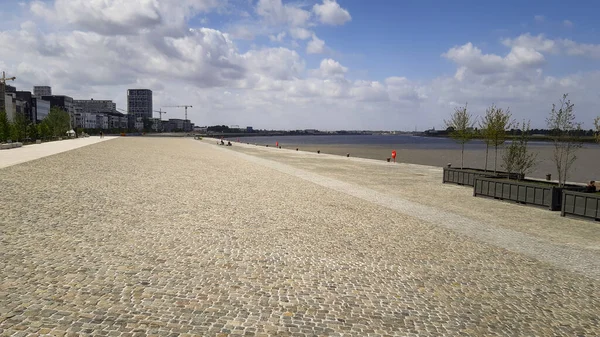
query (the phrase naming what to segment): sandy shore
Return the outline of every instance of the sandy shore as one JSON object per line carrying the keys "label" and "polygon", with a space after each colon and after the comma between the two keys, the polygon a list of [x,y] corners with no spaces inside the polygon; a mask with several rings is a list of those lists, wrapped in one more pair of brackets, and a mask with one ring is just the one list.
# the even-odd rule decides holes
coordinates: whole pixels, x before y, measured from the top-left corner
{"label": "sandy shore", "polygon": [[[375,145],[315,145],[289,144],[284,147],[290,149],[298,148],[302,151],[315,152],[319,150],[323,153],[345,156],[348,152],[351,156],[381,160],[391,157],[392,148]],[[461,154],[460,150],[418,149],[405,149],[397,148],[397,162],[401,162],[442,167],[449,163],[456,167],[460,167]],[[586,182],[590,180],[600,180],[600,148],[581,148],[577,153],[578,158],[567,180],[576,182]],[[546,174],[552,174],[552,179],[557,179],[556,167],[553,161],[553,148],[549,146],[531,146],[531,150],[538,153],[538,163],[536,167],[528,176],[539,178],[545,178]],[[485,168],[485,151],[479,150],[465,150],[464,161],[466,167]],[[494,163],[493,152],[491,150],[488,167],[492,170]],[[501,154],[499,153],[498,169],[502,169],[502,163]]]}
{"label": "sandy shore", "polygon": [[472,196],[470,189],[441,183],[441,169],[411,164],[388,165],[382,162],[250,146],[225,147],[191,139],[124,137],[0,169],[0,316],[0,335],[92,335],[125,336],[145,335],[252,336],[509,336],[597,336],[600,279],[599,228],[595,222],[560,217],[559,213]]}

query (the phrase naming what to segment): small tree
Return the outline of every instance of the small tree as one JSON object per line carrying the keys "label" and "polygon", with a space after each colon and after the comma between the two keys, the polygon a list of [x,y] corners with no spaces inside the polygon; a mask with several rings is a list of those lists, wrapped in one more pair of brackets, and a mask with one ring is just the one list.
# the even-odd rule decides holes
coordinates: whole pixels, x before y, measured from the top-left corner
{"label": "small tree", "polygon": [[10,124],[5,110],[4,109],[0,109],[0,142],[6,141],[6,140],[10,138]]}
{"label": "small tree", "polygon": [[13,125],[14,128],[12,137],[11,137],[13,141],[22,141],[26,138],[27,130],[27,119],[24,114],[20,113],[17,113],[15,117],[15,121]]}
{"label": "small tree", "polygon": [[505,170],[509,173],[509,178],[514,172],[519,174],[519,180],[531,171],[537,164],[537,153],[533,153],[528,150],[528,142],[530,138],[530,122],[523,121],[522,125],[520,127],[520,134],[518,138],[514,139],[508,147],[503,156],[504,166]]}
{"label": "small tree", "polygon": [[58,107],[52,107],[49,113],[43,121],[46,122],[52,136],[55,137],[59,137],[64,136],[69,129],[70,123],[70,118],[69,114]]}
{"label": "small tree", "polygon": [[594,134],[596,142],[600,143],[600,116],[598,117],[596,117],[594,121],[595,130],[595,134]]}
{"label": "small tree", "polygon": [[28,127],[27,133],[28,137],[29,138],[34,141],[38,139],[39,137],[38,130],[35,124],[31,123],[30,123]]}
{"label": "small tree", "polygon": [[485,163],[484,170],[487,171],[488,165],[489,149],[492,144],[491,141],[493,137],[494,127],[494,122],[496,106],[492,104],[489,108],[486,109],[486,113],[482,120],[481,120],[479,124],[481,133],[483,137],[486,147],[485,159]]}
{"label": "small tree", "polygon": [[473,129],[475,122],[471,114],[468,113],[467,108],[467,104],[463,107],[459,107],[455,108],[454,112],[451,116],[450,120],[445,120],[446,127],[454,129],[450,133],[450,135],[455,141],[461,145],[461,170],[464,166],[464,150],[465,144],[471,140],[474,136]]}
{"label": "small tree", "polygon": [[498,172],[497,171],[498,155],[498,148],[504,144],[506,139],[506,131],[513,127],[514,122],[511,119],[512,116],[508,107],[505,111],[501,108],[495,109],[494,114],[492,121],[492,131],[490,141],[495,150],[494,165],[494,173]]}
{"label": "small tree", "polygon": [[39,127],[38,132],[39,134],[42,139],[47,140],[52,136],[50,129],[50,128],[46,119],[44,119],[44,121],[37,126]]}
{"label": "small tree", "polygon": [[581,124],[575,121],[575,115],[573,111],[574,106],[569,99],[567,101],[568,94],[564,94],[560,102],[560,106],[557,110],[557,106],[553,103],[550,115],[547,119],[547,124],[551,133],[551,137],[554,143],[553,159],[557,169],[559,184],[560,187],[564,186],[570,169],[577,158],[576,151],[583,146],[581,139]]}

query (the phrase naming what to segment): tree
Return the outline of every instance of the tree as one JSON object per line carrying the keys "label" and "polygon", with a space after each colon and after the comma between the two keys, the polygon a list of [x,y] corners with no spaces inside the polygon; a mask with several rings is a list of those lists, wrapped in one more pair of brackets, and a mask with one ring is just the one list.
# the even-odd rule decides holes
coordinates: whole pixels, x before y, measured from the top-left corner
{"label": "tree", "polygon": [[519,174],[519,180],[531,171],[537,164],[537,153],[533,153],[528,150],[528,140],[529,142],[531,132],[530,127],[530,122],[523,121],[522,125],[520,127],[520,133],[518,138],[514,139],[508,147],[503,156],[504,168],[509,174],[509,179],[513,172]]}
{"label": "tree", "polygon": [[568,177],[568,172],[577,158],[576,154],[577,150],[583,146],[581,139],[581,124],[575,121],[575,115],[573,111],[574,107],[570,100],[567,100],[568,94],[564,94],[560,102],[558,110],[556,104],[552,104],[552,109],[550,115],[547,119],[547,124],[550,131],[550,135],[554,144],[553,159],[557,169],[559,183],[559,187],[563,187]]}
{"label": "tree", "polygon": [[70,117],[68,113],[58,107],[52,107],[49,113],[43,121],[46,122],[52,137],[60,137],[65,136],[67,131],[69,130],[70,122]]}
{"label": "tree", "polygon": [[594,121],[595,130],[594,134],[596,142],[600,143],[600,116],[598,117],[596,117]]}
{"label": "tree", "polygon": [[151,119],[149,118],[145,117],[142,119],[143,125],[143,131],[147,133],[153,131],[152,129],[153,123]]}
{"label": "tree", "polygon": [[52,132],[51,134],[50,128],[46,119],[45,118],[41,124],[39,124],[39,133],[42,139],[47,140],[52,137]]}
{"label": "tree", "polygon": [[31,140],[35,140],[39,139],[38,129],[35,124],[31,123],[30,123],[28,127],[28,133],[27,131],[28,136]]}
{"label": "tree", "polygon": [[482,137],[486,146],[485,159],[485,163],[484,170],[487,171],[488,166],[489,148],[491,145],[491,141],[493,130],[493,124],[496,107],[492,104],[489,108],[486,109],[486,113],[482,120],[481,120],[479,124]]}
{"label": "tree", "polygon": [[504,144],[506,139],[506,131],[513,127],[514,122],[510,120],[512,116],[509,109],[504,110],[501,108],[496,108],[493,114],[492,122],[492,126],[489,140],[491,145],[495,148],[494,167],[494,173],[498,172],[497,171],[498,153],[498,148]]}
{"label": "tree", "polygon": [[6,141],[6,140],[10,138],[10,123],[7,116],[6,112],[3,108],[1,111],[0,109],[0,142]]}
{"label": "tree", "polygon": [[452,138],[461,145],[461,170],[464,165],[464,150],[465,144],[471,140],[474,136],[473,128],[475,123],[471,114],[468,113],[467,108],[467,104],[463,107],[459,107],[455,108],[454,113],[451,115],[450,120],[444,120],[447,128],[451,128],[454,130],[450,132],[451,139]]}
{"label": "tree", "polygon": [[20,113],[16,113],[15,120],[13,124],[13,133],[11,137],[13,141],[22,141],[26,138],[27,130],[27,119],[24,114]]}

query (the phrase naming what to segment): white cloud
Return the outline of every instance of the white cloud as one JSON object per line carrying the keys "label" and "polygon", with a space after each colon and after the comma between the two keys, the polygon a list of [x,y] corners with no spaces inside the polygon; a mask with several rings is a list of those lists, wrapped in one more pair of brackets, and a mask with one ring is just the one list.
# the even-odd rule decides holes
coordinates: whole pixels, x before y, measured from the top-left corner
{"label": "white cloud", "polygon": [[483,54],[481,50],[469,42],[462,46],[453,47],[442,55],[459,65],[459,74],[469,71],[475,74],[488,74],[504,72],[508,70],[522,68],[538,66],[545,61],[543,55],[531,48],[516,46],[512,48],[510,53],[504,57],[493,54]]}
{"label": "white cloud", "polygon": [[544,53],[557,53],[575,56],[581,56],[596,59],[600,59],[600,44],[590,44],[578,43],[569,39],[561,39],[551,40],[540,34],[536,36],[526,33],[514,39],[505,39],[501,42],[506,46],[532,49]]}
{"label": "white cloud", "polygon": [[[324,53],[328,47],[316,35],[319,26],[312,26],[310,19],[298,26],[286,16],[279,24],[267,25],[267,17],[260,16],[260,24],[240,27],[237,35],[210,28],[189,29],[184,18],[173,21],[164,21],[177,13],[197,13],[210,10],[211,1],[192,1],[140,2],[147,9],[156,9],[161,21],[143,21],[152,17],[152,11],[128,12],[124,9],[114,28],[109,27],[111,18],[102,13],[88,14],[85,6],[126,6],[124,2],[91,0],[68,13],[56,14],[57,3],[32,3],[29,8],[39,14],[37,19],[24,20],[11,31],[0,30],[0,66],[12,76],[17,76],[16,87],[29,91],[33,85],[52,85],[55,93],[81,98],[113,99],[121,108],[125,107],[126,90],[135,86],[153,89],[155,107],[184,103],[199,107],[189,110],[190,117],[198,125],[230,124],[247,125],[263,128],[402,129],[439,127],[456,102],[468,102],[474,113],[479,114],[491,103],[510,107],[517,119],[530,118],[535,126],[542,126],[552,103],[567,91],[576,105],[578,119],[588,126],[597,112],[599,72],[582,72],[558,76],[550,76],[545,57],[551,53],[560,58],[586,57],[590,63],[600,58],[600,46],[574,40],[552,39],[542,35],[525,34],[500,41],[505,53],[490,53],[469,42],[449,49],[442,56],[456,64],[454,76],[440,76],[432,80],[414,81],[391,70],[386,79],[360,77],[350,62],[341,55],[335,59],[323,57],[319,64],[310,64],[298,52],[285,48],[267,48],[251,45],[243,51],[238,50],[236,36],[272,36],[276,43],[291,37],[291,45],[307,39],[307,53]],[[82,23],[86,15],[92,15],[100,27],[89,27]],[[146,23],[138,27],[125,23],[130,17]],[[62,24],[50,17],[43,19],[47,13],[61,15]],[[182,117],[183,112],[169,110],[169,118]],[[298,2],[281,6],[302,9]],[[281,2],[273,2],[276,15]],[[169,3],[174,8],[166,8],[162,3]],[[191,7],[201,3],[206,7]]]}
{"label": "white cloud", "polygon": [[162,26],[165,32],[175,33],[174,28],[178,34],[184,28],[187,19],[201,12],[209,11],[225,3],[217,0],[158,0],[125,1],[119,0],[55,0],[52,6],[40,1],[33,1],[30,6],[32,13],[55,24],[72,26],[77,29],[90,31],[105,35],[128,34],[134,34],[145,30]]}
{"label": "white cloud", "polygon": [[568,39],[559,40],[564,49],[564,51],[567,55],[576,56],[581,56],[590,58],[595,59],[600,59],[600,44],[586,44],[578,43]]}
{"label": "white cloud", "polygon": [[317,15],[320,22],[324,24],[335,25],[342,25],[347,22],[351,20],[351,16],[347,10],[340,7],[340,5],[334,0],[323,0],[323,4],[315,4],[313,7],[313,12]]}
{"label": "white cloud", "polygon": [[317,37],[314,33],[312,39],[307,45],[306,52],[309,54],[320,54],[324,52],[325,48],[325,42]]}
{"label": "white cloud", "polygon": [[290,32],[291,37],[295,39],[305,40],[309,38],[313,35],[313,32],[304,28],[300,28],[296,27],[295,28],[291,28],[289,32]]}
{"label": "white cloud", "polygon": [[521,35],[514,39],[505,39],[501,42],[506,46],[511,47],[515,47],[532,48],[538,51],[543,52],[556,52],[557,45],[555,41],[545,38],[545,36],[541,34],[534,36],[528,33]]}
{"label": "white cloud", "polygon": [[286,35],[286,33],[284,32],[282,32],[276,35],[270,35],[269,38],[272,42],[282,42]]}
{"label": "white cloud", "polygon": [[349,68],[343,66],[338,62],[332,59],[323,59],[320,64],[319,68],[312,71],[311,74],[317,77],[328,79],[343,79]]}
{"label": "white cloud", "polygon": [[283,4],[281,0],[259,0],[256,7],[257,14],[265,19],[268,23],[276,25],[289,25],[293,27],[302,26],[306,25],[311,15],[309,12],[291,4]]}
{"label": "white cloud", "polygon": [[568,28],[570,28],[574,25],[573,24],[570,20],[564,20],[563,23],[564,26]]}

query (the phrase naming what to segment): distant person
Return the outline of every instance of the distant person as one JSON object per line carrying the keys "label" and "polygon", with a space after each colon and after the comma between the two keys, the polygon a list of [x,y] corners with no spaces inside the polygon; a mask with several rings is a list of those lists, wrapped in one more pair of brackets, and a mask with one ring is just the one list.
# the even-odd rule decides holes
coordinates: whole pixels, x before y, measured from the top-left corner
{"label": "distant person", "polygon": [[220,144],[220,145],[224,145],[225,144],[223,140],[224,139],[221,139]]}
{"label": "distant person", "polygon": [[232,146],[232,143],[229,141],[228,140],[227,146]]}
{"label": "distant person", "polygon": [[585,192],[590,193],[595,193],[597,191],[596,188],[595,181],[590,181],[586,186]]}
{"label": "distant person", "polygon": [[100,131],[100,138],[103,138],[103,133],[104,132]]}

